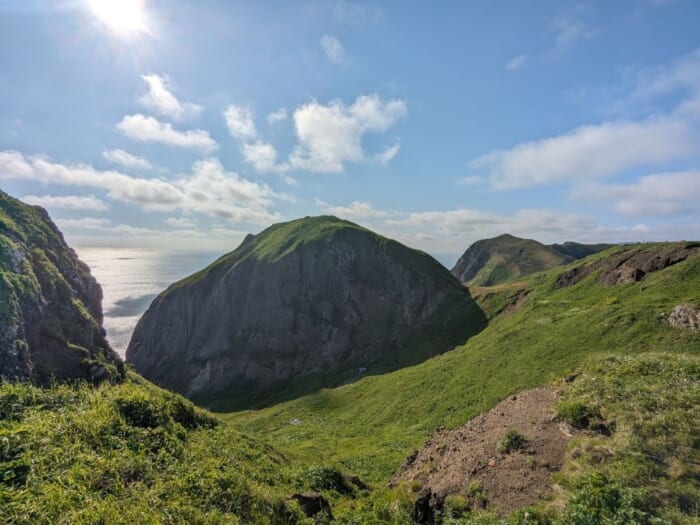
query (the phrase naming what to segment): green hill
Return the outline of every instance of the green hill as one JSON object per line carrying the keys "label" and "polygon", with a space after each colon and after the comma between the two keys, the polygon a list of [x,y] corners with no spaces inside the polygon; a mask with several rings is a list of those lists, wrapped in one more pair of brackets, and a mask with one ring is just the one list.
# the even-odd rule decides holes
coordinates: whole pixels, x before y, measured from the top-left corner
{"label": "green hill", "polygon": [[[51,523],[215,523],[315,524],[332,522],[344,524],[424,522],[426,503],[433,523],[494,525],[697,524],[700,506],[700,332],[696,329],[700,304],[700,243],[661,243],[617,246],[575,262],[496,286],[470,288],[489,322],[481,332],[453,350],[406,368],[370,376],[259,410],[215,415],[199,409],[178,395],[161,390],[131,371],[121,383],[80,381],[70,384],[34,386],[27,382],[0,381],[0,522],[16,524]],[[403,462],[441,427],[457,428],[522,389],[556,384],[561,396],[556,411],[562,425],[577,429],[560,471],[551,473],[555,496],[507,517],[494,514],[479,484],[472,484],[435,503],[422,498],[422,487],[413,483],[386,487]],[[277,261],[296,252],[305,235],[286,245],[283,234],[278,240],[257,244],[247,253]],[[58,327],[70,326],[70,319],[58,318]],[[504,440],[511,435],[503,421]]]}
{"label": "green hill", "polygon": [[590,245],[568,242],[561,244],[546,245],[534,240],[519,238],[506,233],[497,237],[478,241],[471,245],[460,258],[451,271],[460,282],[478,286],[488,286],[502,283],[511,279],[556,267],[608,248],[610,245],[600,244]]}
{"label": "green hill", "polygon": [[201,404],[222,410],[257,407],[356,379],[360,375],[382,373],[419,362],[461,344],[487,324],[483,313],[464,287],[433,258],[352,223],[328,216],[310,217],[272,226],[255,236],[249,235],[239,247],[203,270],[175,284],[157,297],[137,324],[125,356],[139,372],[155,383],[183,394]]}

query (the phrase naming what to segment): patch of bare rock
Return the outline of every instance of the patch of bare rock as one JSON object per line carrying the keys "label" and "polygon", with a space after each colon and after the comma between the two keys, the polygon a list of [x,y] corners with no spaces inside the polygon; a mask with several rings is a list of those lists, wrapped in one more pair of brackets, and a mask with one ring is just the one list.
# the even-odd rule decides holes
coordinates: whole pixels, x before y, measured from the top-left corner
{"label": "patch of bare rock", "polygon": [[[438,430],[426,443],[423,448],[407,459],[391,482],[392,487],[404,482],[418,494],[413,516],[418,523],[433,523],[436,512],[444,508],[446,498],[456,495],[464,499],[471,510],[484,508],[506,515],[520,508],[535,504],[553,493],[551,474],[561,468],[568,443],[576,432],[567,425],[556,421],[554,408],[558,391],[552,387],[540,387],[509,397],[487,412],[476,417],[460,428],[453,430]],[[508,434],[524,438],[524,442],[508,452],[502,447]]]}
{"label": "patch of bare rock", "polygon": [[559,275],[556,281],[557,288],[569,287],[581,281],[596,270],[601,270],[597,280],[598,284],[609,285],[638,282],[644,279],[647,274],[661,270],[685,260],[690,256],[700,252],[700,247],[693,243],[684,243],[661,250],[652,251],[638,250],[626,251],[620,254],[611,256],[593,263],[575,267]]}
{"label": "patch of bare rock", "polygon": [[666,322],[669,326],[680,329],[700,330],[700,309],[688,304],[682,304],[675,307],[666,318]]}

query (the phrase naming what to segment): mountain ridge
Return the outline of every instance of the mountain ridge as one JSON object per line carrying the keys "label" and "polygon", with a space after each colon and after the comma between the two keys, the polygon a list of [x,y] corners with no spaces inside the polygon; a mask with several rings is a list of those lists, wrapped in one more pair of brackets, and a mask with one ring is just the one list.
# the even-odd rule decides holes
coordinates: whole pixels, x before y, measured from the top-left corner
{"label": "mountain ridge", "polygon": [[496,285],[517,277],[556,267],[598,252],[610,247],[610,244],[582,244],[568,241],[562,244],[546,245],[535,240],[522,238],[507,233],[491,238],[478,240],[468,247],[452,268],[451,272],[457,279],[466,284],[485,286]]}

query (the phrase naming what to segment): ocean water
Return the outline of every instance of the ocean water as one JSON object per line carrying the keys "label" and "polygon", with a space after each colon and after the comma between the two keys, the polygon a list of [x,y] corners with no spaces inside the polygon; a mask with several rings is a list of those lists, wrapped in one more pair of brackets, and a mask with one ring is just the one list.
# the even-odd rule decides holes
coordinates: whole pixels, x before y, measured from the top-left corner
{"label": "ocean water", "polygon": [[171,284],[203,268],[219,257],[222,253],[186,252],[168,252],[140,249],[86,248],[75,248],[81,260],[88,264],[93,275],[102,286],[104,297],[103,301],[104,323],[108,340],[114,349],[123,357],[136,323],[155,297]]}

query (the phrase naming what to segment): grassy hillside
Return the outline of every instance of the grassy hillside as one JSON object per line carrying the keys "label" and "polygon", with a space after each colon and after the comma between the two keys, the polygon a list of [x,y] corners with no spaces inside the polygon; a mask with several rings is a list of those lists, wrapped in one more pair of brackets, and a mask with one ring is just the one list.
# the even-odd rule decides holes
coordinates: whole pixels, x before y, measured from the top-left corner
{"label": "grassy hillside", "polygon": [[563,244],[545,245],[535,240],[519,238],[505,233],[494,238],[480,240],[471,245],[457,262],[451,272],[462,282],[477,286],[490,286],[499,284],[518,277],[550,269],[587,256],[610,247],[602,244],[590,245],[568,242]]}
{"label": "grassy hillside", "polygon": [[[264,435],[293,460],[305,464],[314,464],[321,458],[379,484],[385,483],[407,455],[419,447],[436,427],[456,427],[508,395],[525,388],[546,384],[570,373],[592,354],[615,352],[622,356],[662,350],[671,353],[700,354],[700,333],[675,329],[664,324],[659,316],[681,303],[700,304],[700,256],[695,255],[685,261],[649,275],[640,283],[607,286],[596,283],[597,271],[572,287],[557,288],[556,279],[566,268],[559,268],[522,279],[522,287],[502,287],[490,296],[482,296],[485,308],[494,317],[489,327],[461,347],[416,366],[377,377],[369,377],[339,388],[323,391],[261,411],[232,414],[225,419],[247,431]],[[593,262],[625,250],[659,250],[663,244],[614,248],[586,259]],[[520,288],[528,293],[518,310],[510,314],[498,312],[511,302]],[[291,420],[299,420],[301,424],[291,425]]]}
{"label": "grassy hillside", "polygon": [[[440,426],[457,427],[515,391],[558,382],[565,393],[558,410],[563,421],[584,427],[597,420],[613,431],[610,438],[587,428],[571,443],[564,469],[553,476],[560,489],[556,498],[509,518],[508,524],[693,524],[700,515],[700,402],[700,333],[671,328],[659,317],[680,303],[700,304],[700,254],[648,276],[639,284],[599,285],[595,271],[573,286],[557,287],[557,278],[566,268],[537,274],[505,286],[478,289],[475,295],[491,319],[489,327],[462,347],[409,368],[318,393],[260,411],[214,416],[130,373],[123,385],[33,387],[22,383],[0,384],[0,521],[10,523],[327,523],[327,513],[309,519],[291,495],[315,491],[329,501],[337,523],[410,523],[418,486],[385,487],[401,462]],[[487,511],[468,511],[458,495],[446,501],[440,523],[502,524],[506,522]],[[589,265],[625,250],[657,251],[664,244],[615,248],[587,259]]]}

